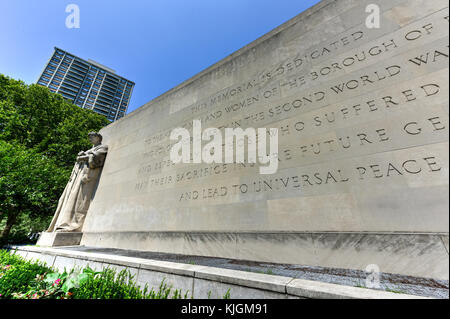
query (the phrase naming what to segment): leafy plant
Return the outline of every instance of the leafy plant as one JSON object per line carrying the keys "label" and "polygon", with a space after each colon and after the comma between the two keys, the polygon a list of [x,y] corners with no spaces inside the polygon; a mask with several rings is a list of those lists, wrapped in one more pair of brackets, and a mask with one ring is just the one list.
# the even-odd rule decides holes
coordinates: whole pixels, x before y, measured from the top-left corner
{"label": "leafy plant", "polygon": [[7,256],[10,254],[0,250],[0,298],[9,298],[13,297],[13,293],[28,291],[31,283],[35,280],[37,275],[51,271],[49,268],[38,262],[31,263],[24,260],[17,256],[13,255]]}
{"label": "leafy plant", "polygon": [[56,273],[58,272],[47,274],[44,280],[45,283],[58,286],[60,286],[62,291],[66,293],[72,292],[88,281],[90,277],[93,277],[101,272],[94,272],[91,268],[87,267],[82,270],[73,269],[69,272],[64,271],[62,274]]}

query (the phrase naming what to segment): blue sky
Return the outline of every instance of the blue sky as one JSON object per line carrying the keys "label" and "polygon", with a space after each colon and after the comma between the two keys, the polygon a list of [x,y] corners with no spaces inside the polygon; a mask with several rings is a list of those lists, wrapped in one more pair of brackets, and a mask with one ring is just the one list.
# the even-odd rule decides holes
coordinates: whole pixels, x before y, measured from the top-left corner
{"label": "blue sky", "polygon": [[[125,1],[113,0],[0,0],[0,72],[13,78],[20,79],[29,84],[36,82],[44,66],[57,46],[87,60],[91,59],[115,70],[118,74],[131,80],[136,83],[128,113],[139,107],[261,36],[320,1],[318,0],[129,0]],[[80,9],[80,29],[70,29],[66,27],[65,22],[68,15],[65,11],[67,4],[77,4]]]}

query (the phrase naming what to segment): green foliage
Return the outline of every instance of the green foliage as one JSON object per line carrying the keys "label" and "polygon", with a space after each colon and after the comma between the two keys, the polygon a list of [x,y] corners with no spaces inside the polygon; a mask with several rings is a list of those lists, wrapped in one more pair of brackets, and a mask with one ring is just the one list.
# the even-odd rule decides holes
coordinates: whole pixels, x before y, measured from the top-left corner
{"label": "green foliage", "polygon": [[14,265],[24,263],[28,262],[25,260],[19,255],[11,253],[5,250],[1,250],[0,248],[0,264],[1,266],[10,265]]}
{"label": "green foliage", "polygon": [[38,210],[50,212],[54,203],[54,198],[60,195],[61,187],[68,178],[68,171],[55,164],[54,160],[44,155],[33,150],[20,145],[14,145],[0,140],[0,211],[5,212],[10,212],[27,210],[32,213]]}
{"label": "green foliage", "polygon": [[68,272],[58,273],[38,262],[28,262],[21,257],[4,250],[0,250],[0,299],[6,299],[10,298],[19,299],[119,299],[188,299],[188,291],[183,294],[181,290],[173,290],[163,279],[157,291],[152,288],[149,292],[147,284],[143,289],[134,282],[131,273],[126,269],[117,273],[114,269],[106,268],[99,272],[95,271],[88,267],[81,269],[74,269]]}
{"label": "green foliage", "polygon": [[24,289],[20,290],[20,292],[15,292],[11,294],[12,298],[17,299],[70,299],[74,291],[84,282],[85,282],[90,275],[90,269],[86,269],[81,272],[72,271],[61,274],[55,272],[47,274],[37,274],[34,280],[29,281],[27,286],[26,293]]}
{"label": "green foliage", "polygon": [[5,251],[0,251],[0,298],[11,298],[15,292],[26,291],[29,287],[30,283],[34,281],[37,275],[44,274],[51,270],[39,262],[30,263],[18,256],[10,254]]}
{"label": "green foliage", "polygon": [[61,288],[62,285],[58,279],[51,283],[45,281],[46,276],[45,274],[41,275],[38,274],[33,281],[30,281],[27,287],[27,292],[18,292],[12,293],[12,298],[15,299],[66,299],[70,298],[70,294],[64,292]]}
{"label": "green foliage", "polygon": [[385,290],[389,292],[400,294],[406,294],[406,292],[402,290],[399,290],[386,288]]}
{"label": "green foliage", "polygon": [[0,140],[0,209],[1,217],[16,221],[18,216],[22,215],[26,215],[32,218],[38,215],[51,215],[53,212],[58,199],[68,178],[68,171],[58,165],[51,159],[33,149],[29,149],[21,145],[13,144]]}
{"label": "green foliage", "polygon": [[0,298],[29,299],[66,299],[71,298],[73,292],[91,277],[98,273],[87,267],[81,271],[74,269],[69,272],[65,271],[61,274],[47,267],[40,262],[32,262],[25,260],[19,256],[4,250],[0,250]]}
{"label": "green foliage", "polygon": [[133,281],[134,278],[129,271],[130,270],[125,269],[117,273],[114,269],[106,268],[102,272],[89,276],[85,282],[80,284],[79,288],[76,289],[73,298],[76,299],[166,299],[170,298],[175,299],[187,298],[189,292],[186,292],[183,296],[181,290],[173,290],[172,287],[167,285],[163,280],[160,285],[158,291],[154,291],[153,287],[149,292],[147,284],[143,290]]}
{"label": "green foliage", "polygon": [[[0,247],[2,244],[23,244],[27,245],[36,243],[38,236],[31,237],[31,235],[40,232],[48,227],[52,218],[53,210],[52,213],[48,215],[29,214],[23,213],[18,215],[16,222],[14,226],[8,236],[2,241],[0,238]],[[6,218],[2,220],[0,219],[0,231],[5,228],[6,222]]]}
{"label": "green foliage", "polygon": [[[37,219],[44,220],[47,225],[50,218],[44,218],[52,215],[69,176],[77,153],[91,147],[87,135],[89,131],[96,131],[110,123],[105,117],[86,109],[82,109],[65,100],[61,95],[52,93],[46,88],[34,84],[27,85],[21,81],[15,80],[0,74],[0,224],[4,230],[1,237],[8,236],[13,225],[19,222],[24,223],[23,227],[27,232],[37,225],[26,224],[33,220]],[[25,233],[18,233],[15,238],[25,237]]]}
{"label": "green foliage", "polygon": [[0,139],[31,148],[42,154],[55,159],[61,166],[70,168],[73,164],[76,154],[80,151],[91,147],[86,135],[90,131],[96,131],[110,123],[106,118],[92,111],[75,106],[58,94],[52,93],[46,88],[34,84],[27,86],[23,82],[11,79],[0,74]]}
{"label": "green foliage", "polygon": [[58,286],[63,292],[68,293],[79,287],[91,277],[98,274],[88,267],[84,268],[86,269],[81,270],[73,269],[69,272],[65,271],[61,274],[56,272],[47,274],[43,280],[44,282],[53,286]]}
{"label": "green foliage", "polygon": [[223,299],[230,299],[231,295],[230,291],[230,287],[225,294],[224,293]]}
{"label": "green foliage", "polygon": [[69,272],[64,271],[62,274],[55,272],[36,276],[35,280],[28,285],[28,291],[24,293],[13,293],[12,296],[16,299],[67,299],[71,298],[76,290],[94,274],[93,270],[89,268],[86,268],[81,271],[73,270]]}

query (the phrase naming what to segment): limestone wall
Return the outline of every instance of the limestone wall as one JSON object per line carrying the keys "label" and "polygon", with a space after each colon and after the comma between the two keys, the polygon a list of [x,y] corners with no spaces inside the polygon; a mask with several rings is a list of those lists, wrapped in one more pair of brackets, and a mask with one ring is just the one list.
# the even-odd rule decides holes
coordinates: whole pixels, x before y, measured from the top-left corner
{"label": "limestone wall", "polygon": [[[442,0],[333,0],[324,0],[281,26],[102,130],[109,151],[97,192],[85,222],[81,244],[313,265],[363,269],[369,264],[376,264],[385,272],[448,279],[448,52],[448,0]],[[201,119],[203,128],[250,127],[279,128],[279,162],[277,174],[260,175],[258,165],[226,164],[173,164],[169,158],[171,130],[176,127],[192,128],[193,119]],[[366,5],[377,3],[381,10],[380,28],[366,28]]]}

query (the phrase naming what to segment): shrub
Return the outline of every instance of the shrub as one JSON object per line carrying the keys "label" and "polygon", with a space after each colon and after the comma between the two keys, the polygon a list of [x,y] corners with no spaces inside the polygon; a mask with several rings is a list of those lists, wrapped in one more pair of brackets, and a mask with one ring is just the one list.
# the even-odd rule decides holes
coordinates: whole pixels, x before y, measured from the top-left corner
{"label": "shrub", "polygon": [[[96,273],[95,275],[91,276],[75,290],[73,297],[75,299],[168,299],[172,290],[172,287],[167,285],[163,279],[158,291],[154,291],[153,287],[149,292],[146,284],[143,290],[133,281],[134,277],[126,268],[118,273],[114,269],[107,268],[100,272]],[[188,291],[183,297],[180,290],[174,290],[171,298],[176,299],[187,298]]]}
{"label": "shrub", "polygon": [[188,297],[188,291],[183,295],[181,290],[174,290],[163,281],[156,292],[153,288],[149,291],[147,284],[143,289],[134,282],[134,278],[126,268],[118,273],[115,269],[106,268],[99,272],[95,271],[88,267],[81,269],[73,269],[68,272],[58,273],[38,262],[27,261],[20,256],[0,249],[0,298],[31,299],[131,299],[179,299]]}
{"label": "shrub", "polygon": [[13,293],[15,293],[28,290],[29,286],[35,279],[37,275],[48,273],[51,269],[38,262],[29,263],[17,255],[11,254],[5,251],[0,251],[0,298],[9,298],[13,297]]}
{"label": "shrub", "polygon": [[13,298],[18,299],[69,299],[77,288],[93,274],[93,271],[89,268],[85,268],[82,272],[74,269],[69,272],[64,271],[62,274],[56,272],[40,275],[38,274],[33,282],[29,284],[27,292],[15,293],[12,294]]}

